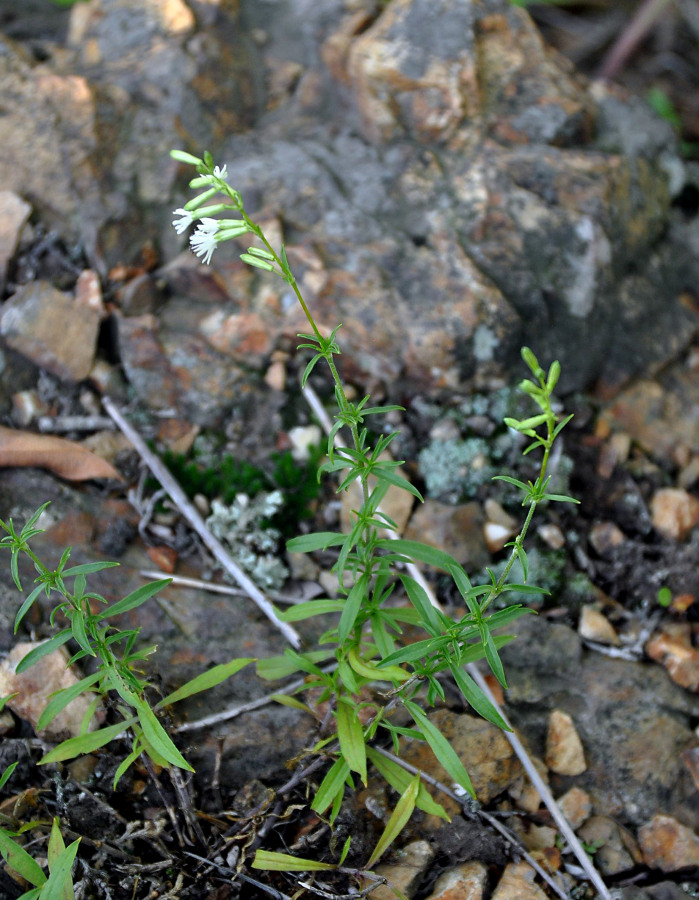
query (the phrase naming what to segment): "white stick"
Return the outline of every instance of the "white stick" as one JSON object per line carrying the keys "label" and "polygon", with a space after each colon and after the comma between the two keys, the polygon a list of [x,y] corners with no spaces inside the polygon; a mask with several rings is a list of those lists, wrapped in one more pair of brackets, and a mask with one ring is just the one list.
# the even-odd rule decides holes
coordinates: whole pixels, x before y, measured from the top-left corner
{"label": "white stick", "polygon": [[223,546],[211,533],[200,514],[189,500],[176,480],[156,455],[147,446],[138,433],[122,415],[108,396],[102,396],[102,402],[105,409],[132,444],[148,467],[166,491],[190,525],[197,533],[218,562],[235,580],[250,598],[296,650],[301,646],[300,636],[290,625],[278,619],[273,606],[251,579],[245,574],[231,558]]}

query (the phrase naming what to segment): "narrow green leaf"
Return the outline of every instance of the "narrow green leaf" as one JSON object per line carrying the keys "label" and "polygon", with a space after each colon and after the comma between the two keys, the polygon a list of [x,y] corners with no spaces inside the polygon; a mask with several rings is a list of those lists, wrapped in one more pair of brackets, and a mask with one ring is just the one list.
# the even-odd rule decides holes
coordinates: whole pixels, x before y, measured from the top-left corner
{"label": "narrow green leaf", "polygon": [[325,598],[321,598],[294,604],[285,610],[277,613],[279,619],[286,622],[296,622],[305,620],[322,614],[341,612],[345,605],[345,601],[341,600]]}
{"label": "narrow green leaf", "polygon": [[435,608],[430,602],[428,595],[419,583],[413,578],[407,574],[401,573],[400,578],[405,588],[411,602],[420,616],[427,631],[435,637],[440,636],[442,630],[440,621]]}
{"label": "narrow green leaf", "polygon": [[18,565],[18,558],[19,552],[17,548],[13,547],[12,549],[10,565],[11,573],[13,580],[19,591],[23,590],[19,576]]}
{"label": "narrow green leaf", "polygon": [[286,694],[274,694],[269,695],[269,699],[284,706],[297,709],[315,717],[309,706],[301,701],[297,698]]}
{"label": "narrow green leaf", "polygon": [[[285,678],[303,670],[295,658],[284,655],[262,659],[257,662],[256,669],[258,676],[266,680],[274,681]],[[321,663],[334,656],[333,650],[318,650],[304,654],[305,658],[313,663]]]}
{"label": "narrow green leaf", "polygon": [[226,663],[215,666],[184,684],[180,688],[168,695],[157,703],[154,708],[158,709],[191,696],[199,692],[207,690],[219,684],[235,674],[250,663],[257,661],[253,658],[239,658]]}
{"label": "narrow green leaf", "polygon": [[321,550],[325,550],[331,547],[340,545],[346,540],[346,535],[342,533],[332,532],[318,532],[293,538],[287,542],[286,546],[287,552],[295,552],[306,553]]}
{"label": "narrow green leaf", "polygon": [[451,779],[462,787],[475,797],[475,793],[470,779],[460,759],[448,741],[432,723],[418,705],[406,699],[403,703],[420,729],[432,751]]}
{"label": "narrow green leaf", "polygon": [[18,764],[18,762],[14,762],[7,767],[0,778],[0,790],[2,789],[12,775],[14,771]]}
{"label": "narrow green leaf", "polygon": [[395,643],[392,637],[387,630],[385,619],[381,610],[372,614],[370,618],[372,636],[376,644],[382,658],[385,658],[395,650]]}
{"label": "narrow green leaf", "polygon": [[363,729],[359,721],[354,707],[340,699],[336,712],[339,742],[342,755],[352,771],[360,775],[363,785],[367,785],[366,747]]}
{"label": "narrow green leaf", "polygon": [[172,579],[166,578],[143,585],[125,597],[106,609],[99,615],[99,619],[103,619],[109,617],[120,614],[133,609],[141,605],[149,599],[155,594],[171,583]]}
{"label": "narrow green leaf", "polygon": [[360,690],[360,685],[357,679],[357,675],[345,659],[338,660],[338,673],[341,681],[350,694],[358,694]]}
{"label": "narrow green leaf", "polygon": [[528,555],[524,549],[521,545],[517,547],[517,555],[522,568],[524,582],[528,581],[529,573],[529,566]]}
{"label": "narrow green leaf", "polygon": [[50,869],[50,876],[47,882],[43,887],[41,893],[41,900],[73,900],[74,896],[71,874],[72,868],[79,845],[81,839],[77,839],[61,852]]}
{"label": "narrow green leaf", "polygon": [[443,551],[421,542],[402,539],[379,539],[376,546],[395,552],[403,554],[411,560],[416,560],[447,571],[450,565],[458,565],[457,559]]}
{"label": "narrow green leaf", "polygon": [[99,680],[101,676],[101,671],[98,671],[69,687],[58,691],[53,694],[49,702],[42,712],[36,725],[36,730],[41,731],[71,702]]}
{"label": "narrow green leaf", "polygon": [[431,638],[409,644],[395,651],[376,664],[379,668],[390,665],[397,665],[407,662],[414,662],[447,645],[450,639],[447,635],[439,638]]}
{"label": "narrow green leaf", "polygon": [[354,626],[363,602],[366,598],[368,586],[369,578],[368,574],[363,574],[357,580],[352,587],[345,601],[338,628],[339,641],[344,644]]}
{"label": "narrow green leaf", "polygon": [[88,754],[110,742],[124,732],[137,721],[136,716],[91,733],[68,739],[63,742],[47,754],[39,761],[40,765],[63,761],[75,758],[76,756]]}
{"label": "narrow green leaf", "polygon": [[136,745],[125,759],[120,764],[116,770],[113,781],[113,789],[115,790],[121,778],[130,767],[141,755],[144,749],[141,743],[137,741]]}
{"label": "narrow green leaf", "polygon": [[503,730],[512,731],[496,708],[478,686],[468,673],[455,664],[450,666],[450,670],[459,689],[470,706],[481,716]]}
{"label": "narrow green leaf", "polygon": [[79,646],[84,650],[86,654],[95,657],[96,653],[92,648],[87,635],[85,623],[84,615],[82,610],[68,609],[72,634]]}
{"label": "narrow green leaf", "polygon": [[79,565],[72,567],[63,571],[63,576],[65,577],[91,574],[108,568],[120,566],[118,562],[110,561],[100,561]]}
{"label": "narrow green leaf", "polygon": [[27,533],[34,525],[38,520],[45,509],[50,505],[50,500],[38,508],[27,521],[22,529],[21,534],[22,537],[26,538]]}
{"label": "narrow green leaf", "polygon": [[552,439],[555,440],[562,429],[574,418],[574,414],[571,414],[566,417],[560,422],[558,424],[554,430],[552,435]]}
{"label": "narrow green leaf", "polygon": [[322,781],[311,805],[311,809],[321,816],[333,802],[338,793],[344,794],[344,786],[350,772],[349,764],[340,756],[335,762],[328,771]]}
{"label": "narrow green leaf", "polygon": [[491,670],[503,688],[507,689],[507,684],[502,663],[499,657],[493,638],[486,624],[484,624],[482,631],[482,640],[485,647],[485,655]]}
{"label": "narrow green leaf", "polygon": [[52,653],[71,639],[72,633],[70,629],[65,629],[52,638],[44,642],[27,653],[18,664],[16,668],[17,674],[20,674],[28,669],[40,659]]}
{"label": "narrow green leaf", "polygon": [[338,865],[341,866],[343,865],[348,854],[351,846],[351,840],[353,836],[349,835],[346,840],[343,846],[339,860]]}
{"label": "narrow green leaf", "polygon": [[47,898],[51,900],[75,900],[74,892],[71,874],[72,866],[79,843],[79,838],[66,850],[59,824],[59,819],[54,817],[48,847],[48,863],[51,876],[42,890],[42,899]]}
{"label": "narrow green leaf", "polygon": [[492,480],[499,480],[504,481],[514,486],[519,488],[525,492],[525,493],[529,493],[530,486],[519,480],[515,478],[509,476],[503,475],[495,475]]}
{"label": "narrow green leaf", "polygon": [[420,784],[420,776],[416,775],[411,779],[407,788],[398,802],[366,865],[367,870],[371,868],[400,834],[406,825],[415,808]]}
{"label": "narrow green leaf", "polygon": [[398,488],[406,491],[414,496],[421,502],[424,500],[421,494],[406,478],[399,475],[390,469],[380,465],[373,468],[372,473],[377,480],[383,481]]}
{"label": "narrow green leaf", "polygon": [[292,872],[315,871],[331,871],[336,869],[337,865],[292,856],[284,853],[258,849],[251,864],[252,868],[270,871]]}
{"label": "narrow green leaf", "polygon": [[565,495],[545,493],[541,499],[546,500],[561,502],[568,502],[576,504],[581,503],[578,499]]}
{"label": "narrow green leaf", "polygon": [[[407,789],[411,780],[410,774],[394,761],[387,758],[372,748],[367,746],[367,756],[382,776],[398,793],[403,794]],[[428,814],[437,816],[447,821],[451,820],[441,804],[434,800],[421,780],[416,801],[416,806]]]}
{"label": "narrow green leaf", "polygon": [[528,607],[517,604],[498,611],[487,617],[486,620],[489,630],[492,630],[503,627],[523,615],[530,614],[536,614],[534,610]]}
{"label": "narrow green leaf", "polygon": [[474,598],[473,591],[470,581],[463,568],[457,565],[449,567],[449,573],[453,579],[460,593],[465,600],[471,614],[475,621],[479,621],[481,617],[480,607]]}
{"label": "narrow green leaf", "polygon": [[14,633],[16,634],[20,623],[34,602],[45,588],[45,584],[41,583],[35,587],[24,601],[17,613],[14,624]]}
{"label": "narrow green leaf", "polygon": [[306,366],[302,375],[301,384],[302,388],[306,386],[307,381],[309,377],[316,365],[323,357],[321,354],[317,354],[313,356]]}
{"label": "narrow green leaf", "polygon": [[40,866],[5,830],[0,828],[0,853],[11,869],[31,884],[39,887],[46,883],[47,878]]}
{"label": "narrow green leaf", "polygon": [[170,763],[182,769],[193,772],[193,768],[183,757],[146,702],[139,698],[136,707],[140,724],[143,730],[144,737],[157,753]]}
{"label": "narrow green leaf", "polygon": [[549,594],[550,592],[543,588],[533,585],[516,583],[512,582],[504,585],[501,589],[501,593],[512,592],[530,594]]}

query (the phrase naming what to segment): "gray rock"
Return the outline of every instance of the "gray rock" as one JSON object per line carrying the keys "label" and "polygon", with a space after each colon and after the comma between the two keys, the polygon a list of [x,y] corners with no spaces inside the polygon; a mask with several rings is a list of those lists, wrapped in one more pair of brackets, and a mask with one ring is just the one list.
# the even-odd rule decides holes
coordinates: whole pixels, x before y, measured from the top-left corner
{"label": "gray rock", "polygon": [[0,190],[0,297],[4,290],[8,264],[14,254],[23,228],[28,220],[31,213],[31,207],[19,196],[12,191]]}
{"label": "gray rock", "polygon": [[510,688],[507,699],[514,724],[526,734],[533,752],[543,752],[545,738],[543,710],[564,709],[574,720],[585,750],[588,771],[574,779],[553,779],[556,793],[574,784],[590,793],[594,812],[615,818],[622,816],[622,824],[640,826],[661,809],[692,828],[699,824],[699,804],[695,788],[679,754],[697,742],[690,725],[699,710],[699,699],[675,685],[660,666],[619,660],[581,649],[578,636],[564,625],[552,625],[543,619],[530,616],[520,619],[512,630],[519,638],[501,651]]}
{"label": "gray rock", "polygon": [[102,316],[101,301],[93,303],[94,295],[87,296],[87,291],[78,291],[75,298],[57,290],[48,282],[38,281],[22,287],[3,306],[0,322],[0,334],[7,345],[30,359],[35,365],[69,381],[76,382],[88,377],[94,360],[99,324]]}

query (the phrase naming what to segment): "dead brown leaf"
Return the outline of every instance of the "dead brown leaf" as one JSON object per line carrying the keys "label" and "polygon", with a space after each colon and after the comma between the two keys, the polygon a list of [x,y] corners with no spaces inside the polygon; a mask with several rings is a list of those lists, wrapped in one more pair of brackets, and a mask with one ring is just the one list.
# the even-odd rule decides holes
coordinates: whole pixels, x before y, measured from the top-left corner
{"label": "dead brown leaf", "polygon": [[122,480],[116,469],[108,462],[77,443],[57,437],[12,429],[0,426],[0,467],[35,467],[46,468],[62,478],[75,481],[99,478],[117,479]]}

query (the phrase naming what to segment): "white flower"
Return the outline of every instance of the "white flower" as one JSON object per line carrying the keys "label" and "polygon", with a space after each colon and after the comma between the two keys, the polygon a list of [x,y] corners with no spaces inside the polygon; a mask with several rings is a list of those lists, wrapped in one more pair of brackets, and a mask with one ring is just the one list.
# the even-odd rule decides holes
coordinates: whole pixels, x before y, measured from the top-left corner
{"label": "white flower", "polygon": [[225,181],[227,178],[227,168],[225,164],[222,168],[215,166],[213,172],[214,177]]}
{"label": "white flower", "polygon": [[219,227],[219,220],[212,218],[204,217],[200,221],[196,230],[190,238],[190,244],[193,251],[197,256],[201,257],[204,264],[209,264],[212,256],[217,244],[216,234]]}
{"label": "white flower", "polygon": [[193,217],[191,213],[183,208],[179,208],[173,212],[173,215],[182,217],[173,221],[172,224],[178,234],[182,234],[193,222]]}

